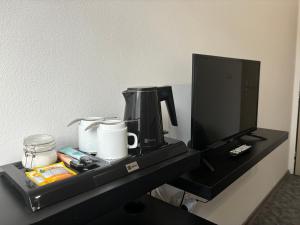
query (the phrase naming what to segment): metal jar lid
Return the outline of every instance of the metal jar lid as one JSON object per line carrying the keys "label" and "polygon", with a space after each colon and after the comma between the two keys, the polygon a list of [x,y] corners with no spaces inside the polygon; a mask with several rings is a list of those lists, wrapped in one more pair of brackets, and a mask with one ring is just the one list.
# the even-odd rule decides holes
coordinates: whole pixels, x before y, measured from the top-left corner
{"label": "metal jar lid", "polygon": [[43,134],[35,134],[37,135],[32,135],[25,138],[24,139],[23,143],[24,147],[27,151],[42,152],[48,151],[53,149],[56,145],[55,140],[51,135]]}

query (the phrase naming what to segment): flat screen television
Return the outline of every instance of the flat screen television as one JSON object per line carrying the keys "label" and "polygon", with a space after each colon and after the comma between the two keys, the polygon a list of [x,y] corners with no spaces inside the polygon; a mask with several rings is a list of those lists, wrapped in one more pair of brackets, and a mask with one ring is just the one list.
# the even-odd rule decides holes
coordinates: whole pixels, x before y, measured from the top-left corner
{"label": "flat screen television", "polygon": [[235,138],[243,135],[257,129],[257,120],[258,104],[259,88],[260,62],[251,60],[229,58],[197,54],[193,54],[192,62],[193,66],[192,89],[192,104],[191,127],[191,147],[201,150]]}

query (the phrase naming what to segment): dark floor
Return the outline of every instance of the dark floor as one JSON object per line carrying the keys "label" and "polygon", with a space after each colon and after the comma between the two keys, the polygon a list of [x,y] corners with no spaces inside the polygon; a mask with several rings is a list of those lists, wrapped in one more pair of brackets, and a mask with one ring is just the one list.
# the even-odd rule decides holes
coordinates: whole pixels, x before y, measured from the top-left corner
{"label": "dark floor", "polygon": [[300,176],[290,175],[286,175],[280,183],[257,211],[257,212],[247,225],[300,225]]}

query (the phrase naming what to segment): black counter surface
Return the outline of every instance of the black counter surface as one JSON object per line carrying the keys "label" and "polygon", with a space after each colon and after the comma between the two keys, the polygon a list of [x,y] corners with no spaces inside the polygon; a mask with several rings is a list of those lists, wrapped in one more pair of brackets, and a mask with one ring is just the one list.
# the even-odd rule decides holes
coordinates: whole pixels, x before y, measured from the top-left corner
{"label": "black counter surface", "polygon": [[130,203],[118,209],[111,212],[86,225],[98,225],[102,224],[109,225],[121,225],[125,224],[136,225],[215,225],[215,224],[181,209],[156,199],[149,196],[145,196],[132,203]]}
{"label": "black counter surface", "polygon": [[32,212],[26,206],[23,199],[19,196],[17,191],[6,182],[3,175],[0,175],[0,225],[14,225],[39,224],[80,225],[85,224],[118,207],[133,199],[140,197],[149,191],[177,177],[199,165],[199,152],[195,151],[188,151],[188,152],[177,156],[142,170],[137,171],[127,176],[98,187],[92,190],[47,207],[36,212]]}

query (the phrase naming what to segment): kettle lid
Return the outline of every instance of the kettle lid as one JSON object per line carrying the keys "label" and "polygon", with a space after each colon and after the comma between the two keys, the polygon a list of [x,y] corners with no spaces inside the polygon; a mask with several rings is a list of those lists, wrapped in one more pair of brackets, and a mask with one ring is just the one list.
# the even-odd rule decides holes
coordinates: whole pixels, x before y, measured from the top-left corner
{"label": "kettle lid", "polygon": [[152,91],[157,91],[157,87],[151,86],[142,86],[138,87],[132,87],[127,89],[127,91],[138,92],[145,92],[143,91],[147,92]]}

